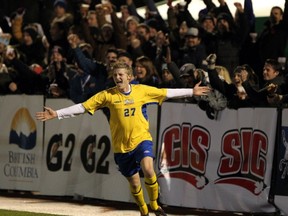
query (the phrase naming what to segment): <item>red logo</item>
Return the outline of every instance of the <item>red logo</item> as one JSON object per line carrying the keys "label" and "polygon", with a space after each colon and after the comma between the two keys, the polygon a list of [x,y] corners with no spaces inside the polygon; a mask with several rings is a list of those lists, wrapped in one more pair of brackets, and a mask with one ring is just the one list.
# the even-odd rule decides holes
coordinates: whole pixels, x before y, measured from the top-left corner
{"label": "red logo", "polygon": [[[219,149],[216,153],[221,153],[217,171],[219,178],[214,181],[214,184],[229,184],[242,187],[248,190],[255,195],[259,195],[266,186],[264,183],[264,177],[266,169],[266,157],[268,149],[268,139],[266,135],[263,131],[255,130],[251,128],[244,128],[239,130],[237,129],[229,131],[223,135]],[[200,126],[192,126],[188,122],[181,125],[173,125],[168,128],[162,133],[161,148],[159,155],[158,167],[160,171],[158,178],[165,177],[181,179],[189,183],[198,189],[203,189],[209,182],[208,178],[205,176],[207,163],[211,141],[210,133],[204,128]]]}
{"label": "red logo", "polygon": [[241,129],[241,131],[235,130],[230,131],[225,134],[222,139],[221,151],[222,155],[219,163],[218,170],[218,175],[220,178],[215,181],[214,184],[230,184],[237,185],[244,188],[248,190],[255,195],[259,195],[263,190],[266,186],[263,181],[266,169],[266,156],[268,149],[268,140],[266,135],[261,131],[247,128],[245,129]]}
{"label": "red logo", "polygon": [[208,180],[205,176],[206,166],[208,155],[208,151],[210,147],[210,136],[208,132],[205,128],[197,126],[191,127],[190,123],[184,123],[182,126],[176,125],[171,126],[164,131],[162,137],[162,142],[161,151],[159,157],[160,158],[158,166],[161,172],[158,178],[165,177],[168,175],[173,178],[179,178],[184,180],[195,186],[195,188],[202,189],[208,184]]}

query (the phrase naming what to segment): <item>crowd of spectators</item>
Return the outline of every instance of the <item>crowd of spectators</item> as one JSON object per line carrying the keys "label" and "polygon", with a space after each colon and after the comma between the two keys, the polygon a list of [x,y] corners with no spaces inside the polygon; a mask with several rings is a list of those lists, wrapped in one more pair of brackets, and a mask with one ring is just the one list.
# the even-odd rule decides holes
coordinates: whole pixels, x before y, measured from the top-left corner
{"label": "crowd of spectators", "polygon": [[10,14],[0,11],[0,94],[42,94],[47,97],[58,98],[69,98],[75,103],[83,102],[99,91],[115,86],[109,70],[118,59],[132,66],[134,70],[133,84],[143,84],[163,88],[183,88],[192,87],[201,80],[201,85],[209,85],[214,89],[211,95],[205,98],[190,98],[178,101],[199,104],[199,107],[205,109],[209,117],[213,118],[213,111],[227,107],[235,109],[242,107],[285,106],[288,102],[288,87],[285,52],[288,33],[288,0],[285,0],[284,9],[277,6],[271,8],[270,16],[265,23],[261,32],[257,34],[254,29],[256,20],[253,10],[252,0],[244,0],[244,5],[238,2],[234,3],[236,11],[233,15],[225,1],[220,0],[216,3],[211,0],[203,0],[206,7],[199,11],[198,20],[194,18],[187,7],[194,2],[186,0],[176,4],[171,0],[167,0],[167,20],[163,19],[153,0],[145,0],[146,10],[144,18],[139,14],[133,0],[126,0],[126,4],[120,7],[120,12],[109,0],[103,1],[84,0],[80,1],[57,0],[53,1],[41,1],[42,13],[37,15],[38,21],[27,22],[34,14],[26,8],[18,8]]}

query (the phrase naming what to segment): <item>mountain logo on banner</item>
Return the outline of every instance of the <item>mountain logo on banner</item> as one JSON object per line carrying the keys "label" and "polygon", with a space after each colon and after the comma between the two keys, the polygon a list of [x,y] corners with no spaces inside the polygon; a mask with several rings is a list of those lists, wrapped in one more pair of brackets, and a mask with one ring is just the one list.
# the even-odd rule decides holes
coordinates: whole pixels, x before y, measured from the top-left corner
{"label": "mountain logo on banner", "polygon": [[18,145],[21,149],[29,150],[34,148],[36,144],[36,125],[27,108],[20,108],[15,114],[12,120],[10,134],[9,139],[9,143]]}

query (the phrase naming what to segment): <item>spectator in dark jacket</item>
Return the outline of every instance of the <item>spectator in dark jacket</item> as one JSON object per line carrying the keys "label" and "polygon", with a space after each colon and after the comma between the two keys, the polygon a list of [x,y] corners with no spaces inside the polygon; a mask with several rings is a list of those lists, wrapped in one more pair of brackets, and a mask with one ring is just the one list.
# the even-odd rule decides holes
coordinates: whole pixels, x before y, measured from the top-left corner
{"label": "spectator in dark jacket", "polygon": [[68,36],[68,40],[72,49],[75,59],[79,67],[83,72],[91,75],[95,77],[97,84],[96,86],[97,90],[96,92],[101,91],[107,88],[114,86],[113,82],[112,75],[109,74],[110,68],[112,63],[116,61],[118,57],[118,53],[116,49],[110,49],[104,54],[105,56],[105,62],[100,62],[88,57],[84,55],[83,51],[79,47],[81,42],[77,34],[71,34]]}
{"label": "spectator in dark jacket", "polygon": [[75,103],[81,103],[83,102],[92,96],[97,92],[97,82],[96,78],[86,73],[80,68],[78,66],[76,62],[74,64],[73,70],[74,69],[76,73],[75,74],[69,81],[70,88],[69,89],[69,96],[71,100]]}
{"label": "spectator in dark jacket", "polygon": [[206,48],[204,44],[202,42],[202,37],[200,32],[198,28],[192,27],[190,28],[189,28],[185,36],[186,40],[184,47],[180,48],[179,51],[179,55],[177,59],[177,64],[180,68],[183,64],[190,63],[194,64],[197,68],[202,68],[203,66],[202,62],[206,59]]}
{"label": "spectator in dark jacket", "polygon": [[227,99],[229,108],[236,109],[243,107],[255,107],[257,104],[247,94],[243,86],[244,82],[250,83],[251,87],[252,85],[255,90],[258,83],[256,76],[253,70],[247,65],[239,66],[234,69],[232,77],[232,83],[228,83],[224,80],[220,79],[219,75],[216,69],[216,64],[215,66],[217,56],[214,54],[210,54],[206,60],[208,64],[207,69],[208,67],[208,73],[211,86],[221,92]]}
{"label": "spectator in dark jacket", "polygon": [[132,35],[129,39],[130,40],[130,44],[127,49],[128,52],[131,53],[134,59],[144,55],[146,56],[154,62],[156,54],[156,49],[155,38],[150,37],[150,30],[149,26],[143,23],[142,23],[138,25],[136,30],[137,34],[136,35]]}
{"label": "spectator in dark jacket", "polygon": [[267,59],[265,62],[263,69],[263,75],[262,77],[264,85],[262,85],[260,90],[255,89],[250,83],[244,82],[243,85],[248,96],[252,100],[260,106],[272,106],[276,105],[272,99],[275,95],[276,94],[281,94],[279,95],[285,94],[287,88],[284,76],[283,76],[281,64],[276,60],[274,59]]}
{"label": "spectator in dark jacket", "polygon": [[43,71],[39,70],[35,70],[35,67],[30,67],[22,61],[18,59],[15,52],[10,52],[6,54],[6,58],[10,61],[13,68],[17,71],[17,75],[14,82],[15,82],[19,91],[18,93],[31,94],[40,94],[58,98],[61,97],[68,97],[68,91],[69,87],[68,78],[68,74],[73,73],[65,62],[63,57],[63,53],[59,47],[54,47],[51,56],[51,63]]}
{"label": "spectator in dark jacket", "polygon": [[215,35],[210,39],[214,42],[209,44],[208,50],[215,50],[212,52],[217,54],[217,65],[223,66],[227,68],[231,76],[233,75],[233,71],[239,64],[239,54],[242,46],[249,32],[249,25],[248,20],[245,14],[244,15],[244,10],[241,3],[235,4],[238,16],[238,23],[236,24],[231,14],[232,13],[221,13],[217,16],[217,20],[216,27],[217,31]]}
{"label": "spectator in dark jacket", "polygon": [[259,60],[256,71],[257,70],[261,72],[266,59],[278,59],[278,57],[285,57],[285,50],[287,42],[288,30],[287,25],[288,27],[288,1],[285,0],[285,5],[284,12],[281,7],[275,6],[271,8],[269,20],[265,21],[265,26],[263,30],[260,34],[257,40],[258,51],[257,56],[259,56]]}
{"label": "spectator in dark jacket", "polygon": [[35,63],[40,65],[44,68],[46,66],[45,61],[46,54],[46,49],[42,42],[41,38],[38,33],[36,28],[35,27],[31,25],[30,27],[29,25],[23,29],[23,42],[18,46],[15,48],[19,51],[21,60],[27,65],[31,65]]}
{"label": "spectator in dark jacket", "polygon": [[0,95],[10,94],[17,93],[17,87],[16,83],[14,83],[11,75],[13,75],[11,74],[16,72],[11,68],[6,66],[3,62],[3,60],[1,56],[0,59]]}

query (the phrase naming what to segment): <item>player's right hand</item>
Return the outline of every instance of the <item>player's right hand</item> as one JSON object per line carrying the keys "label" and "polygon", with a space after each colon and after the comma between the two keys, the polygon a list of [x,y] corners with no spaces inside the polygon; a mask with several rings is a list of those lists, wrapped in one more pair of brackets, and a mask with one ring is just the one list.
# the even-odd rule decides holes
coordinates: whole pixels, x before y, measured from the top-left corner
{"label": "player's right hand", "polygon": [[57,117],[57,112],[49,107],[44,107],[44,111],[40,112],[36,112],[36,118],[37,120],[44,121],[52,119]]}

